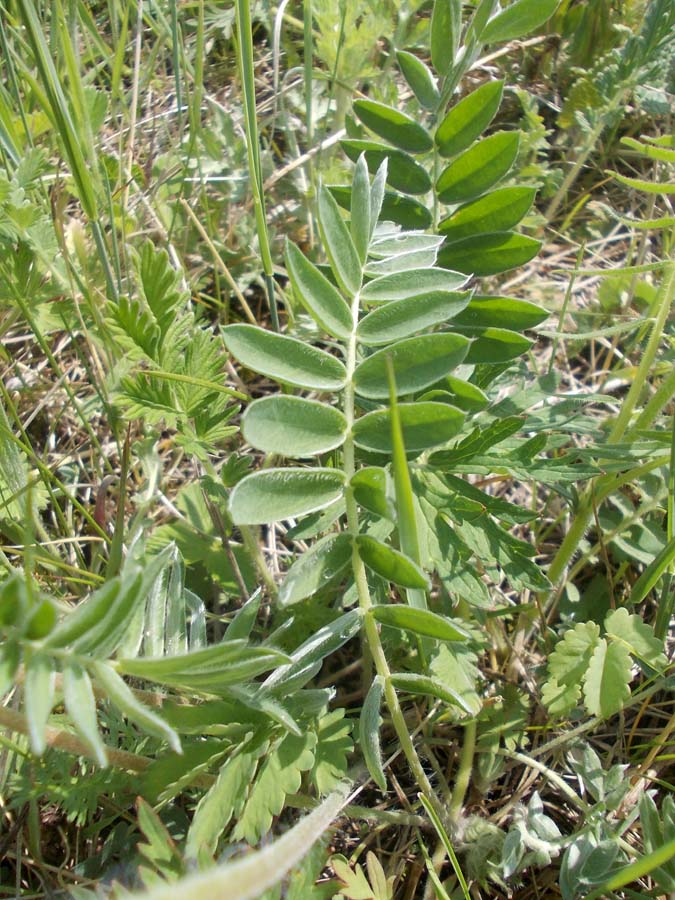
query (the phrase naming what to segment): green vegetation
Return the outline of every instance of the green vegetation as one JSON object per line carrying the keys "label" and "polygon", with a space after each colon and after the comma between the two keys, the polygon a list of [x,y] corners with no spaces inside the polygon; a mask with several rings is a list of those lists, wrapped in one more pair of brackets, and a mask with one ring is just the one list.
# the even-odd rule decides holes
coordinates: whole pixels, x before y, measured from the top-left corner
{"label": "green vegetation", "polygon": [[0,856],[1,896],[380,900],[521,897],[656,898],[675,893],[675,808],[672,795],[672,631],[675,583],[675,379],[673,372],[675,13],[671,0],[342,0],[221,4],[204,0],[0,0]]}

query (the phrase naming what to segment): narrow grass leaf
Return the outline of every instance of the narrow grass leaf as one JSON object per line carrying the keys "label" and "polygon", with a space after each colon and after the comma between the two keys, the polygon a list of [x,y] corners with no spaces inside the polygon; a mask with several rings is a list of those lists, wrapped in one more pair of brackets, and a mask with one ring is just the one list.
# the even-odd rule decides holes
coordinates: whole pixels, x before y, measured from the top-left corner
{"label": "narrow grass leaf", "polygon": [[398,604],[374,606],[370,613],[376,621],[384,625],[445,641],[457,641],[464,642],[469,639],[469,635],[463,628],[444,616],[425,609],[417,609],[409,606]]}
{"label": "narrow grass leaf", "polygon": [[289,570],[279,590],[278,601],[284,606],[290,605],[312,596],[338,579],[347,569],[352,557],[352,542],[351,535],[344,533],[327,535],[315,543],[296,560]]}
{"label": "narrow grass leaf", "polygon": [[375,346],[392,343],[453,319],[467,307],[471,297],[471,292],[457,292],[436,291],[426,294],[421,294],[388,303],[371,312],[360,321],[357,330],[357,338],[360,343],[370,346]]}
{"label": "narrow grass leaf", "polygon": [[394,108],[373,100],[359,99],[354,102],[353,109],[358,118],[370,129],[376,134],[401,149],[413,153],[420,153],[432,150],[433,142],[427,130],[411,117]]}
{"label": "narrow grass leaf", "polygon": [[323,509],[335,501],[343,494],[344,476],[341,471],[323,468],[305,469],[289,467],[285,469],[271,469],[259,471],[245,477],[234,488],[230,498],[230,512],[235,524],[266,524],[300,516]]}
{"label": "narrow grass leaf", "polygon": [[320,402],[292,396],[275,395],[259,399],[250,404],[240,421],[244,439],[252,446],[267,453],[272,453],[290,457],[302,457],[318,455],[334,449],[343,443],[347,430],[347,421],[339,410]]}
{"label": "narrow grass leaf", "polygon": [[313,263],[293,244],[287,240],[286,245],[286,267],[295,293],[302,304],[323,330],[330,335],[339,339],[348,340],[352,330],[352,323],[349,308],[338,291]]}
{"label": "narrow grass leaf", "polygon": [[349,231],[346,225],[336,201],[329,190],[321,185],[318,198],[319,226],[325,251],[329,259],[331,266],[339,285],[349,296],[353,296],[360,289],[362,278],[362,269],[360,259]]}
{"label": "narrow grass leaf", "polygon": [[523,265],[535,257],[541,248],[541,242],[528,236],[509,231],[475,236],[454,242],[441,248],[438,257],[438,264],[481,277],[502,273]]}
{"label": "narrow grass leaf", "polygon": [[238,324],[227,326],[223,331],[225,344],[232,355],[245,367],[279,381],[307,389],[334,391],[343,388],[346,375],[345,368],[339,360],[327,353],[286,335],[273,334],[253,325]]}
{"label": "narrow grass leaf", "polygon": [[666,544],[660,552],[645,569],[632,587],[629,603],[631,606],[635,606],[642,602],[644,599],[657,584],[664,572],[668,571],[671,564],[675,558],[675,538]]}
{"label": "narrow grass leaf", "polygon": [[407,588],[426,590],[429,586],[428,579],[417,563],[399,551],[369,535],[358,535],[355,540],[359,555],[366,566],[388,581]]}
{"label": "narrow grass leaf", "polygon": [[473,91],[455,105],[448,113],[438,127],[435,134],[435,142],[442,157],[455,156],[468,148],[482,133],[494,118],[502,99],[504,83],[503,81],[490,81]]}
{"label": "narrow grass leaf", "polygon": [[[447,442],[457,435],[461,429],[464,421],[464,413],[448,404],[429,401],[416,401],[415,403],[399,404],[398,409],[406,453],[416,453]],[[392,418],[390,409],[374,411],[363,416],[356,421],[353,428],[354,442],[360,447],[376,452],[389,454],[393,452],[392,435]]]}
{"label": "narrow grass leaf", "polygon": [[453,161],[441,174],[436,185],[440,201],[447,204],[464,203],[484,194],[507,174],[516,160],[520,137],[518,132],[509,132],[501,131],[483,139],[457,157]]}
{"label": "narrow grass leaf", "polygon": [[105,745],[98,729],[97,722],[96,702],[90,679],[86,671],[78,663],[70,662],[63,667],[63,691],[66,710],[75,727],[77,732],[87,746],[100,767],[105,767],[108,763]]}
{"label": "narrow grass leaf", "polygon": [[357,392],[362,396],[373,399],[385,399],[390,395],[386,361],[390,358],[395,371],[397,392],[401,395],[414,393],[430,386],[457,367],[465,358],[469,345],[468,340],[459,335],[441,333],[420,336],[404,340],[373,354],[361,363],[355,371],[354,381]]}
{"label": "narrow grass leaf", "polygon": [[380,711],[385,682],[381,676],[376,676],[369,689],[363,704],[359,722],[359,743],[368,771],[380,790],[386,791],[386,778],[383,767],[382,755],[379,731],[381,722]]}
{"label": "narrow grass leaf", "polygon": [[433,74],[423,61],[413,54],[407,51],[397,51],[396,58],[401,71],[420,104],[431,112],[436,109],[440,100],[440,95]]}
{"label": "narrow grass leaf", "polygon": [[536,194],[536,188],[526,187],[506,187],[497,189],[461,207],[439,223],[438,231],[450,242],[480,234],[509,230],[519,223],[530,210]]}

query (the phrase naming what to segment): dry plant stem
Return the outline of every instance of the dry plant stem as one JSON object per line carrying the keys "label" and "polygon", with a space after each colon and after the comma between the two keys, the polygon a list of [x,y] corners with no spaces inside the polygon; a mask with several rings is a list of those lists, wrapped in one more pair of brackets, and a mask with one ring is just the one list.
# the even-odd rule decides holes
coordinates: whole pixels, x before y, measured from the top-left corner
{"label": "dry plant stem", "polygon": [[[354,544],[352,555],[352,564],[360,607],[364,614],[364,628],[367,645],[377,674],[383,678],[385,698],[399,742],[418,786],[440,817],[445,820],[446,813],[443,805],[436,795],[423,768],[411,738],[394,688],[391,682],[391,673],[381,642],[376,622],[369,613],[372,605],[365,567]],[[351,434],[354,418],[354,394],[353,375],[356,365],[356,334],[360,297],[358,292],[352,301],[352,313],[353,327],[347,349],[346,367],[347,371],[346,385],[344,393],[344,414],[347,420],[347,436],[343,448],[343,468],[346,478],[346,505],[348,529],[355,538],[359,533],[358,508],[351,488],[350,481],[355,472],[355,458],[354,443]]]}
{"label": "dry plant stem", "polygon": [[[633,381],[612,429],[607,439],[608,443],[616,443],[622,440],[628,428],[629,423],[648,378],[650,370],[656,358],[662,337],[665,324],[670,311],[675,293],[675,263],[671,261],[665,267],[658,295],[658,311],[652,327],[651,334]],[[552,584],[557,584],[562,577],[568,565],[589,525],[593,512],[592,495],[595,488],[597,498],[598,490],[608,481],[607,477],[600,477],[597,482],[584,492],[579,505],[579,509],[549,569],[548,575]]]}

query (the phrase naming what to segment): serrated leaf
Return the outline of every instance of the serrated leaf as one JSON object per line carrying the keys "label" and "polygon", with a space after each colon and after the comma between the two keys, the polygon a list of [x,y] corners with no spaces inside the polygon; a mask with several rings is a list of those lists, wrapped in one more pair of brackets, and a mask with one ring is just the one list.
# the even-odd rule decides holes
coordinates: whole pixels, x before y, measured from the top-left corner
{"label": "serrated leaf", "polygon": [[561,685],[555,678],[551,678],[543,685],[541,697],[542,702],[549,712],[552,717],[563,717],[572,711],[576,706],[581,696],[581,683],[573,683],[565,685]]}
{"label": "serrated leaf", "polygon": [[502,273],[525,264],[535,257],[541,248],[541,242],[531,237],[514,232],[497,232],[493,234],[478,235],[445,245],[438,254],[438,264],[481,277]]}
{"label": "serrated leaf", "polygon": [[336,788],[345,779],[348,769],[347,757],[353,750],[353,742],[351,738],[352,726],[352,720],[345,718],[345,709],[339,708],[324,715],[319,721],[317,731],[317,743],[315,747],[315,760],[310,776],[317,789],[319,795],[323,796]]}
{"label": "serrated leaf", "polygon": [[360,865],[356,864],[353,871],[346,858],[340,855],[331,856],[330,862],[335,874],[342,883],[340,887],[340,893],[349,900],[374,900],[374,893]]}
{"label": "serrated leaf", "polygon": [[350,534],[342,533],[328,535],[315,543],[296,560],[289,570],[279,590],[278,601],[284,606],[298,602],[317,593],[340,577],[349,565],[352,557],[352,539]]}
{"label": "serrated leaf", "polygon": [[531,208],[536,192],[536,188],[524,187],[506,187],[497,189],[461,207],[439,223],[438,232],[446,236],[448,243],[480,234],[507,231],[519,223]]}
{"label": "serrated leaf", "polygon": [[432,696],[454,706],[458,706],[469,714],[473,716],[473,709],[466,699],[451,687],[434,678],[414,673],[397,673],[390,676],[391,683],[397,690],[424,696]]}
{"label": "serrated leaf", "polygon": [[436,291],[390,302],[366,315],[359,323],[357,330],[357,338],[360,343],[370,346],[376,346],[394,342],[452,319],[465,309],[471,296],[470,292],[455,292]]}
{"label": "serrated leaf", "polygon": [[446,617],[425,609],[420,609],[398,604],[374,606],[370,612],[373,618],[381,624],[444,641],[466,641],[469,637],[468,633],[462,627]]}
{"label": "serrated leaf", "polygon": [[413,54],[407,51],[397,51],[396,56],[400,69],[420,104],[429,110],[435,110],[440,100],[440,95],[433,74],[423,61]]}
{"label": "serrated leaf", "polygon": [[344,476],[342,471],[324,468],[305,469],[288,467],[284,469],[268,469],[252,473],[237,483],[230,496],[230,513],[235,524],[266,524],[300,516],[323,509],[341,497],[344,484]]}
{"label": "serrated leaf", "polygon": [[464,359],[469,347],[467,339],[459,335],[442,333],[425,335],[404,340],[371,355],[356,368],[354,375],[354,383],[358,394],[371,399],[386,399],[389,394],[387,370],[387,360],[391,359],[394,368],[397,392],[402,395],[418,392],[430,386],[457,367]]}
{"label": "serrated leaf", "polygon": [[417,297],[422,297],[440,292],[447,293],[453,293],[466,284],[469,279],[465,274],[436,268],[410,270],[399,274],[381,276],[367,283],[361,291],[360,298],[363,303],[370,304],[387,303]]}
{"label": "serrated leaf", "polygon": [[429,585],[427,577],[418,565],[408,557],[386,544],[369,535],[358,535],[355,540],[359,555],[367,567],[371,569],[386,580],[407,588],[420,589],[427,589]]}
{"label": "serrated leaf", "polygon": [[631,614],[623,607],[610,612],[606,618],[604,624],[607,635],[626,645],[630,653],[642,662],[658,670],[662,670],[667,665],[663,641],[655,636],[653,628],[642,620],[638,615]]}
{"label": "serrated leaf", "polygon": [[432,149],[433,143],[430,135],[419,123],[409,116],[392,107],[372,100],[359,99],[354,102],[353,109],[359,119],[376,134],[385,139],[400,149],[413,153],[421,153]]}
{"label": "serrated leaf", "polygon": [[482,328],[487,327],[503,328],[518,331],[534,328],[549,317],[548,311],[528,301],[520,300],[507,297],[473,296],[464,310],[457,314],[453,321],[454,325]]}
{"label": "serrated leaf", "polygon": [[599,626],[594,622],[576,623],[574,628],[567,631],[558,643],[549,658],[549,675],[554,678],[559,684],[564,686],[582,683],[593,653],[598,644],[600,632]]}
{"label": "serrated leaf", "polygon": [[514,40],[523,37],[541,26],[552,16],[561,0],[516,0],[506,8],[490,19],[479,35],[481,41],[486,44]]}
{"label": "serrated leaf", "polygon": [[[460,431],[464,420],[464,414],[448,404],[416,401],[418,402],[398,405],[406,452],[416,453],[447,442]],[[392,454],[391,415],[389,408],[369,413],[357,419],[352,429],[355,445],[376,452]]]}
{"label": "serrated leaf", "polygon": [[430,29],[430,47],[432,62],[437,73],[442,76],[446,76],[453,66],[459,45],[461,32],[462,5],[461,0],[435,0],[433,8]]}
{"label": "serrated leaf", "polygon": [[485,193],[508,173],[516,159],[519,146],[519,133],[501,131],[483,139],[455,158],[451,164],[441,173],[436,186],[440,201],[447,204],[462,203],[472,200]]}
{"label": "serrated leaf", "polygon": [[44,653],[36,653],[27,660],[24,683],[24,700],[31,751],[37,756],[42,755],[46,748],[46,727],[55,699],[55,681],[56,673],[54,661]]}
{"label": "serrated leaf", "polygon": [[322,185],[319,190],[318,203],[318,220],[324,248],[329,260],[337,281],[340,286],[349,296],[353,296],[360,289],[362,278],[362,269],[360,259],[337,203],[330,191]]}
{"label": "serrated leaf", "polygon": [[584,682],[583,690],[586,707],[591,714],[607,718],[618,712],[623,706],[626,699],[630,696],[631,662],[628,647],[618,642],[607,643],[604,638],[600,638],[591,657]]}
{"label": "serrated leaf", "polygon": [[220,770],[215,782],[203,796],[196,808],[187,836],[184,855],[189,859],[198,859],[203,851],[213,856],[217,848],[218,840],[232,819],[240,815],[244,805],[248,789],[258,764],[258,754],[244,752],[227,760]]}
{"label": "serrated leaf", "polygon": [[422,194],[428,192],[431,188],[431,180],[426,170],[409,155],[402,151],[384,144],[367,140],[346,138],[339,143],[348,157],[353,161],[358,160],[363,153],[369,170],[373,174],[377,172],[382,163],[386,160],[387,166],[386,183],[397,190],[410,194]]}
{"label": "serrated leaf", "polygon": [[[373,229],[371,225],[371,189],[368,174],[368,164],[364,153],[357,153],[355,158],[356,164],[352,186],[352,199],[350,228],[351,236],[361,264],[365,262]],[[346,340],[350,336],[352,327],[351,315],[350,314]]]}
{"label": "serrated leaf", "polygon": [[270,829],[273,817],[281,812],[287,795],[299,791],[302,772],[310,770],[314,762],[315,733],[309,732],[299,737],[291,734],[286,736],[269,754],[261,767],[233,833],[233,840],[245,839],[249,844],[256,844]]}
{"label": "serrated leaf", "polygon": [[340,446],[344,441],[347,431],[347,421],[339,410],[320,402],[292,396],[274,395],[256,400],[249,405],[241,420],[241,428],[244,439],[252,446],[264,452],[293,457],[303,457],[321,454]]}
{"label": "serrated leaf", "polygon": [[97,725],[96,703],[91,682],[87,673],[78,663],[70,662],[63,667],[63,685],[64,701],[67,712],[74,725],[77,732],[89,749],[99,766],[104,767],[108,764],[106,749]]}
{"label": "serrated leaf", "polygon": [[435,136],[435,141],[441,156],[448,157],[454,156],[467,149],[482,133],[494,118],[502,99],[504,80],[487,82],[459,101],[448,113],[438,127]]}
{"label": "serrated leaf", "polygon": [[383,767],[379,730],[381,721],[380,710],[384,688],[384,682],[381,676],[375,676],[364,701],[359,721],[359,744],[370,775],[381,790],[386,791],[386,779]]}
{"label": "serrated leaf", "polygon": [[336,338],[346,340],[350,337],[352,329],[352,318],[348,306],[338,291],[313,263],[293,244],[287,240],[286,245],[286,266],[296,296],[325,332]]}
{"label": "serrated leaf", "polygon": [[235,324],[223,329],[224,340],[229,351],[243,366],[281,382],[309,389],[328,391],[340,390],[344,385],[346,374],[343,364],[334,357],[297,339],[285,335],[273,334],[253,325]]}

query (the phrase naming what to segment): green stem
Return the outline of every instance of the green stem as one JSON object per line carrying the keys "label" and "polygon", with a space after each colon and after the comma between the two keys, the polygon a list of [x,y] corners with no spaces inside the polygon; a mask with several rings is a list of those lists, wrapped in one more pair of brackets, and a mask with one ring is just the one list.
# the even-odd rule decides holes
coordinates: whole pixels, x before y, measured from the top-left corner
{"label": "green stem", "polygon": [[449,818],[452,825],[456,825],[459,819],[471,778],[476,747],[477,723],[475,719],[468,722],[464,729],[464,739],[460,759],[459,768],[455,779],[454,790],[449,811]]}

